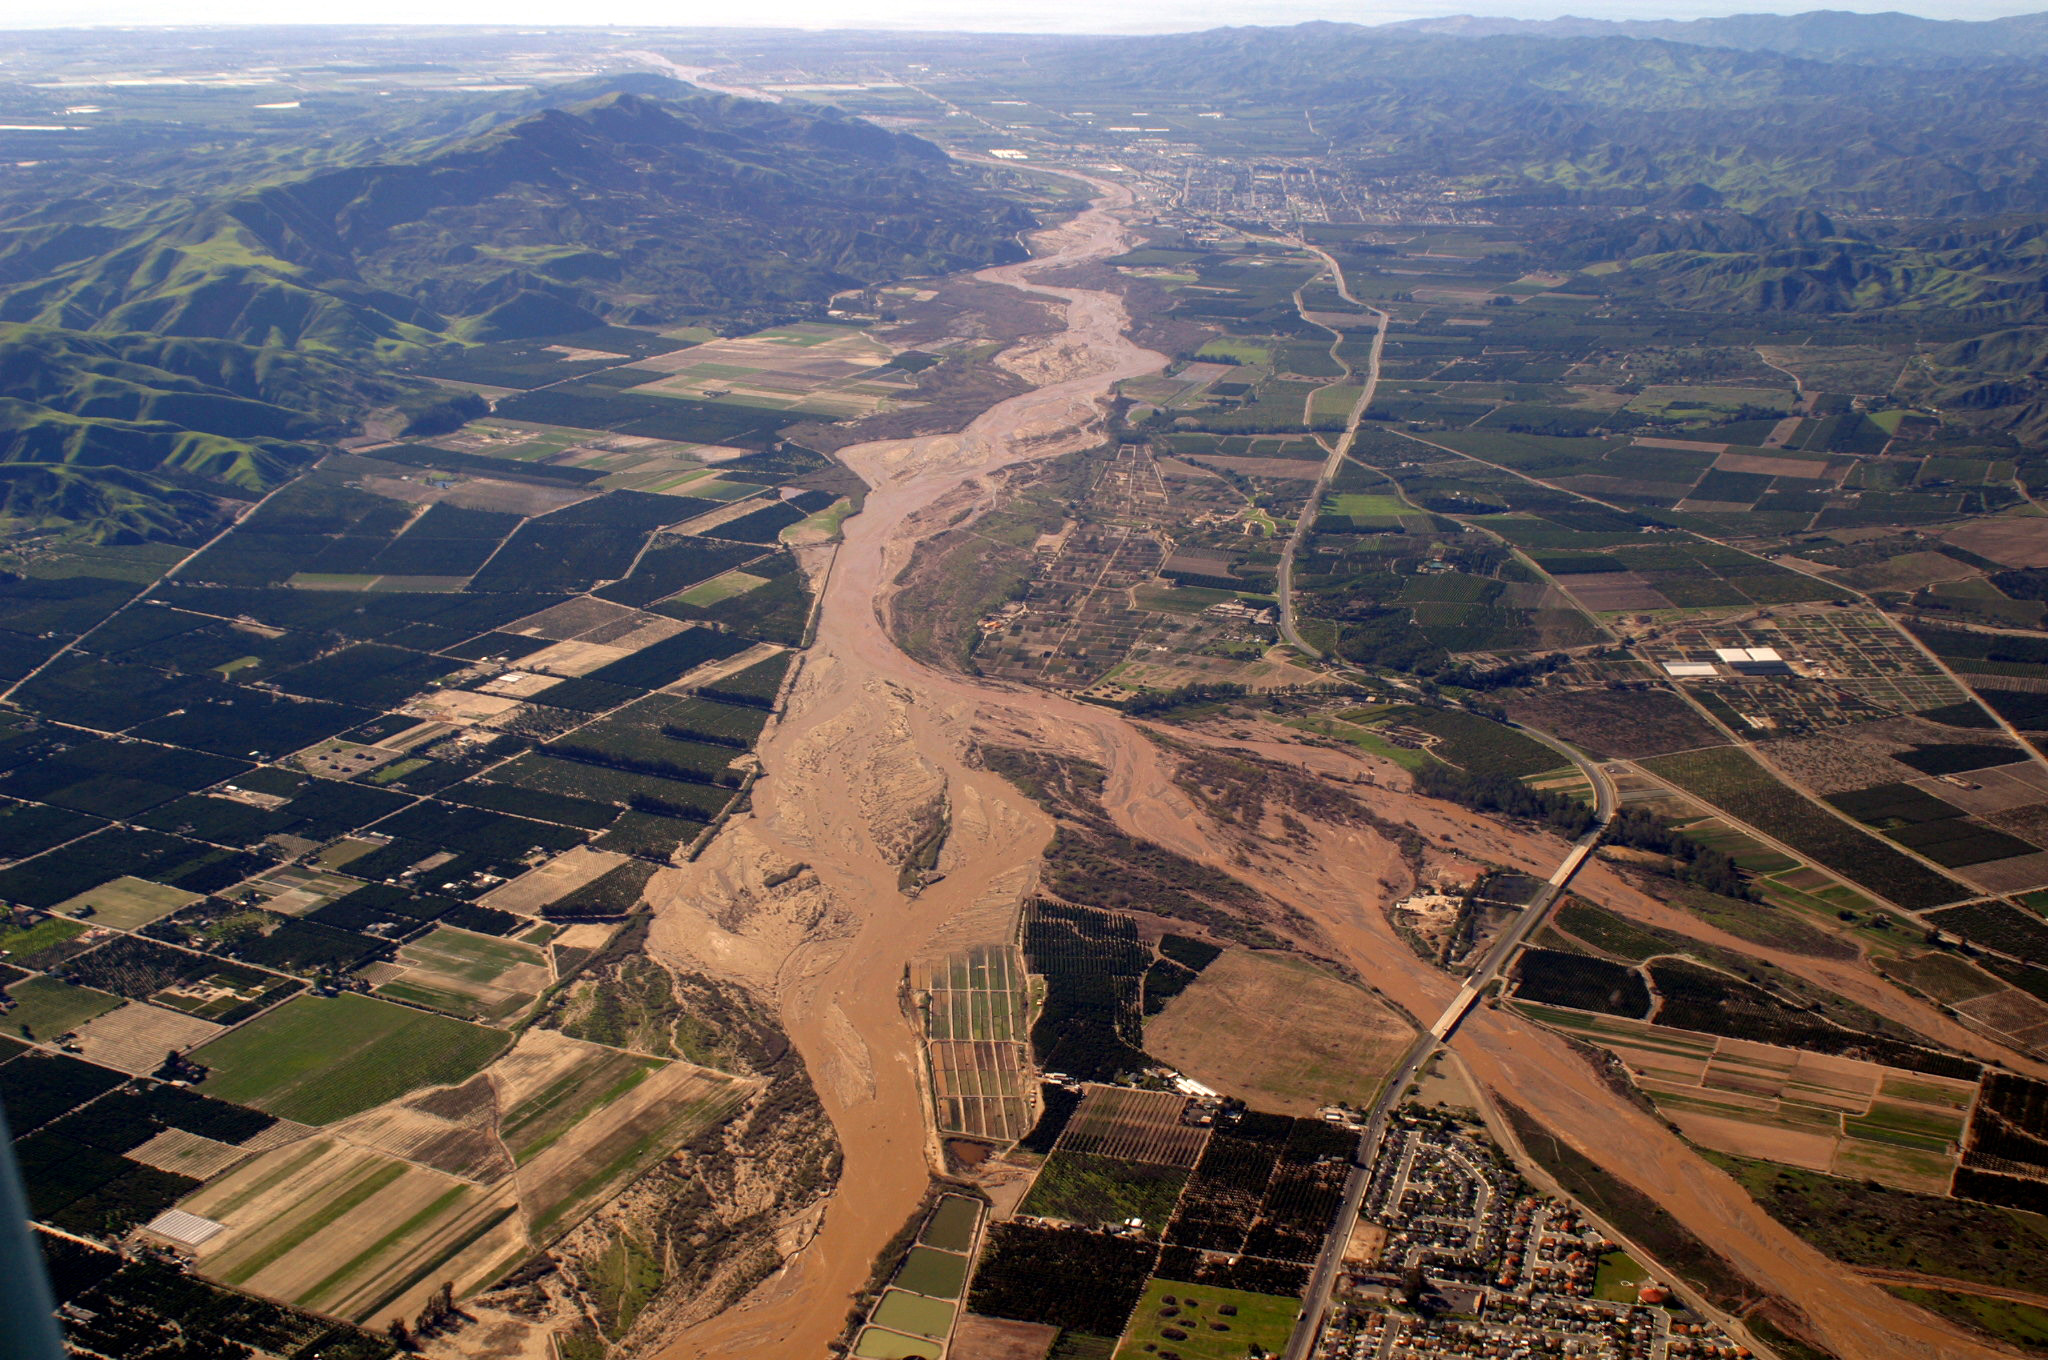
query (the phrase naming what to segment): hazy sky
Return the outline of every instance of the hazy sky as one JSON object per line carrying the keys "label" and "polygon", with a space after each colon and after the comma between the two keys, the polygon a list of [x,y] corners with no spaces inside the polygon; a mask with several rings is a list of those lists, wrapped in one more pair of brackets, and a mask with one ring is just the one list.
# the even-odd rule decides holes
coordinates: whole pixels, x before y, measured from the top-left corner
{"label": "hazy sky", "polygon": [[1463,13],[1545,18],[1565,13],[1604,18],[1690,18],[1739,12],[1795,12],[1822,7],[1865,11],[1898,10],[1939,18],[1984,19],[2042,10],[2048,0],[1898,0],[1886,4],[1833,0],[1802,4],[1681,0],[1662,4],[1636,0],[1461,0],[1126,0],[1109,6],[1097,0],[1013,0],[948,4],[941,0],[751,0],[745,5],[688,0],[368,0],[351,0],[345,7],[280,5],[271,0],[29,0],[0,0],[0,28],[114,24],[438,23],[713,26],[877,27],[1029,32],[1145,32],[1191,30],[1230,24],[1283,24],[1323,18],[1368,23]]}

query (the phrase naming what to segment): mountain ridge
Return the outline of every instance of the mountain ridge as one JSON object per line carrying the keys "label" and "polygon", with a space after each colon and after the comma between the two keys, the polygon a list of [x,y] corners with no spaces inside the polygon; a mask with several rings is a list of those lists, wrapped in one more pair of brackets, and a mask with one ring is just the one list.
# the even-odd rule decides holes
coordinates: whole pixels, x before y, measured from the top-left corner
{"label": "mountain ridge", "polygon": [[[907,275],[938,274],[1018,258],[1031,216],[929,143],[826,108],[767,105],[640,75],[593,94],[589,81],[568,89],[573,101],[542,102],[421,146],[419,155],[267,176],[135,211],[77,201],[0,202],[0,464],[65,465],[71,474],[11,481],[6,514],[17,520],[79,517],[35,510],[37,495],[80,507],[91,536],[152,536],[193,509],[189,500],[158,494],[158,485],[259,494],[309,461],[371,406],[425,402],[441,390],[395,371],[396,364],[457,343],[528,338],[613,324],[750,326],[818,312],[834,292]],[[96,467],[124,473],[97,501],[77,481]]]}
{"label": "mountain ridge", "polygon": [[1567,16],[1546,20],[1469,15],[1422,18],[1374,26],[1377,31],[1477,38],[1494,36],[1651,38],[1698,45],[1768,51],[1822,58],[1870,58],[1919,63],[1949,60],[2007,59],[2048,55],[2048,12],[1981,20],[1935,19],[1893,11],[1874,13],[1816,9],[1795,14],[1750,13],[1685,20],[1652,19],[1612,20]]}

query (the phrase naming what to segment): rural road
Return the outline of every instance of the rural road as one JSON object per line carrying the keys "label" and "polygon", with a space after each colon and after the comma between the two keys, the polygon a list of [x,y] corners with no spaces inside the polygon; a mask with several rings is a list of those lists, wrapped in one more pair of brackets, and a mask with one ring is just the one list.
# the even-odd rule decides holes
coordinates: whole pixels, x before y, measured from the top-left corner
{"label": "rural road", "polygon": [[[1325,250],[1296,239],[1290,243],[1319,257],[1333,278],[1336,289],[1348,303],[1372,314],[1376,328],[1367,363],[1366,381],[1348,417],[1346,428],[1334,444],[1282,551],[1279,563],[1277,589],[1280,607],[1280,631],[1286,642],[1310,658],[1322,657],[1321,650],[1304,642],[1297,629],[1293,585],[1294,563],[1299,550],[1311,530],[1323,498],[1354,443],[1359,427],[1376,394],[1388,321],[1387,312],[1361,304],[1350,292],[1340,266]],[[1347,378],[1355,372],[1338,353],[1344,334],[1326,326],[1334,336],[1330,355],[1345,369]]]}

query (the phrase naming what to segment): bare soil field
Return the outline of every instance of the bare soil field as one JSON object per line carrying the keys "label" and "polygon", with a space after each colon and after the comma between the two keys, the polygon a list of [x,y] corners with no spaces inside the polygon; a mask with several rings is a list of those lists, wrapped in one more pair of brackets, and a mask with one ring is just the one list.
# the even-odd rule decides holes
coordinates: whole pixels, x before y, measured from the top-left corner
{"label": "bare soil field", "polygon": [[625,606],[582,595],[505,626],[501,631],[559,641],[568,641],[599,627],[640,618],[641,612]]}
{"label": "bare soil field", "polygon": [[1971,788],[1946,783],[1935,777],[1918,778],[1908,782],[1971,813],[1981,814],[2005,811],[2042,802],[2048,795],[2048,773],[2037,764],[2030,762],[1971,771],[1965,777]]}
{"label": "bare soil field", "polygon": [[449,689],[436,691],[413,702],[411,708],[441,720],[465,726],[501,718],[520,707],[517,700],[503,696],[483,694],[471,691]]}
{"label": "bare soil field", "polygon": [[1589,611],[1599,612],[1663,610],[1673,608],[1672,603],[1636,572],[1620,571],[1576,579],[1571,582],[1571,592]]}
{"label": "bare soil field", "polygon": [[76,1030],[80,1052],[87,1059],[135,1075],[146,1075],[161,1067],[168,1051],[184,1051],[223,1033],[221,1025],[160,1007],[136,1001],[94,1019]]}
{"label": "bare soil field", "polygon": [[1298,1115],[1313,1114],[1318,1107],[1343,1101],[1366,1107],[1413,1034],[1406,1023],[1369,992],[1293,957],[1229,950],[1145,1025],[1146,1050],[1206,1085],[1263,1109]]}
{"label": "bare soil field", "polygon": [[[1826,461],[1790,458],[1779,458],[1750,454],[1742,454],[1724,451],[1712,465],[1715,470],[1816,479],[1828,479],[1827,465]],[[1637,440],[1638,444],[1652,441]]]}
{"label": "bare soil field", "polygon": [[1189,461],[1202,466],[1213,466],[1242,476],[1255,476],[1312,481],[1321,475],[1323,465],[1314,461],[1277,459],[1191,456]]}
{"label": "bare soil field", "polygon": [[202,1189],[179,1206],[228,1226],[199,1252],[200,1272],[231,1285],[377,1326],[390,1316],[411,1317],[443,1280],[453,1281],[459,1293],[483,1282],[521,1238],[509,1196],[480,1190],[446,1175],[325,1137],[268,1153]]}
{"label": "bare soil field", "polygon": [[544,906],[589,883],[627,860],[623,854],[577,846],[489,893],[479,900],[483,906],[522,915],[534,915]]}
{"label": "bare soil field", "polygon": [[418,476],[417,469],[360,457],[351,461],[366,468],[385,470],[364,475],[363,489],[386,498],[420,506],[443,501],[461,508],[540,516],[588,498],[591,492],[576,488],[468,477],[448,488],[436,488]]}
{"label": "bare soil field", "polygon": [[1979,520],[1950,531],[1944,536],[1956,544],[2008,567],[2031,567],[2048,566],[2048,518],[2014,516]]}
{"label": "bare soil field", "polygon": [[122,1155],[154,1168],[203,1180],[219,1174],[253,1154],[246,1149],[174,1128],[163,1130],[141,1146]]}
{"label": "bare soil field", "polygon": [[1833,1165],[1837,1139],[1825,1134],[1719,1116],[1675,1106],[1668,1111],[1670,1118],[1692,1141],[1720,1151],[1826,1173]]}
{"label": "bare soil field", "polygon": [[1059,1335],[1059,1329],[1044,1325],[992,1318],[969,1313],[962,1315],[955,1326],[948,1352],[957,1360],[1045,1360]]}
{"label": "bare soil field", "polygon": [[1954,871],[1959,877],[1979,887],[1988,894],[2014,894],[2041,887],[2048,882],[2048,852],[2021,855],[1959,868]]}
{"label": "bare soil field", "polygon": [[571,640],[556,643],[521,660],[521,665],[530,669],[564,677],[580,677],[631,654],[629,649],[579,640]]}

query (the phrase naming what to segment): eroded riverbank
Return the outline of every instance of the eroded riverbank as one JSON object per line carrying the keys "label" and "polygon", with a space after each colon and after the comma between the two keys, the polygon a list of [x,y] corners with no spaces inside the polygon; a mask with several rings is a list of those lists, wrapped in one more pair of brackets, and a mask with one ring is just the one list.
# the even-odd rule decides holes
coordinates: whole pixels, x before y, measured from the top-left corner
{"label": "eroded riverbank", "polygon": [[[1319,938],[1311,943],[1414,1014],[1432,1014],[1453,986],[1393,936],[1374,886],[1397,860],[1383,837],[1349,827],[1314,826],[1314,857],[1287,845],[1238,859],[1175,786],[1170,756],[1120,715],[1056,696],[934,670],[905,655],[886,626],[892,585],[920,542],[990,502],[989,473],[1087,447],[1099,437],[1102,400],[1117,380],[1157,370],[1165,359],[1130,342],[1122,300],[1112,292],[1032,284],[1033,275],[1118,254],[1126,245],[1127,193],[1100,182],[1095,206],[1037,238],[1035,259],[980,275],[1060,300],[1065,330],[1012,351],[1008,365],[1045,385],[995,405],[957,434],[854,445],[839,454],[875,488],[837,550],[822,591],[817,638],[782,718],[763,742],[754,805],[695,863],[662,876],[651,948],[681,964],[740,982],[771,1002],[815,1082],[844,1152],[838,1185],[820,1214],[787,1233],[788,1263],[733,1309],[669,1338],[664,1356],[824,1357],[878,1251],[914,1209],[928,1182],[932,1151],[920,1082],[919,1040],[903,999],[905,968],[936,937],[977,929],[998,940],[1030,886],[1052,824],[1041,809],[971,758],[978,739],[1041,747],[1097,761],[1110,773],[1103,804],[1125,830],[1242,876],[1309,917]],[[1768,1217],[1741,1189],[1603,1082],[1556,1037],[1508,1013],[1484,1011],[1455,1040],[1478,1078],[1657,1200],[1747,1275],[1782,1295],[1844,1360],[1912,1353],[1961,1359],[2001,1353],[1962,1337],[1826,1258]],[[1369,797],[1379,814],[1499,855],[1506,836],[1537,862],[1550,851],[1474,816],[1383,788]],[[913,899],[898,889],[909,840],[938,811],[951,822],[940,883]]]}

